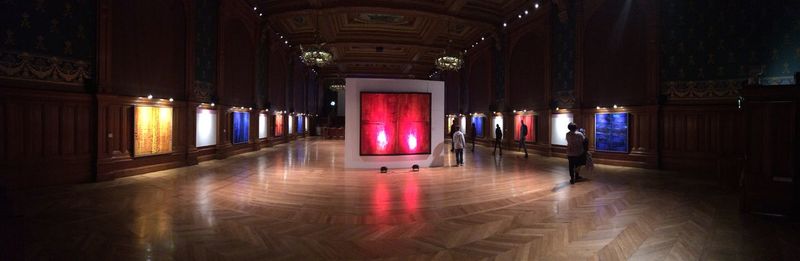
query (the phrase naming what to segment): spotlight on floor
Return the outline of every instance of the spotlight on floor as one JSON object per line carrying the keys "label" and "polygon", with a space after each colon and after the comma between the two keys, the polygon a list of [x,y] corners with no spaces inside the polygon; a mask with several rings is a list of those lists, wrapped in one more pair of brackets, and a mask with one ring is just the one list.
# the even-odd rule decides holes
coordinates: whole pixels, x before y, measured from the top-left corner
{"label": "spotlight on floor", "polygon": [[386,173],[388,172],[388,168],[384,166],[383,165],[380,169],[380,173]]}
{"label": "spotlight on floor", "polygon": [[415,164],[413,165],[412,166],[412,171],[415,172],[419,172],[419,165]]}

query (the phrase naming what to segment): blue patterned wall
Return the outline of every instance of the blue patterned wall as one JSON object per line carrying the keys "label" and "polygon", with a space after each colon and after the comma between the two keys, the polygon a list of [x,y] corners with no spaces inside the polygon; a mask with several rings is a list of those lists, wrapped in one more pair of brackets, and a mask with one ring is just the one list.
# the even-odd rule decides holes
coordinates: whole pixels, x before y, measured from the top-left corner
{"label": "blue patterned wall", "polygon": [[761,84],[770,85],[780,85],[793,84],[792,76],[800,69],[800,17],[797,1],[769,0],[759,1],[688,0],[686,1],[663,1],[661,6],[663,30],[662,35],[662,92],[672,99],[695,99],[735,97],[751,73],[762,71]]}
{"label": "blue patterned wall", "polygon": [[573,0],[568,0],[569,8],[566,13],[561,14],[562,17],[559,16],[559,8],[554,5],[552,9],[552,39],[553,43],[552,72],[552,89],[553,101],[556,106],[563,108],[572,108],[575,104],[574,90],[575,78],[574,80],[575,72],[576,24],[575,19],[576,2]]}
{"label": "blue patterned wall", "polygon": [[95,63],[96,47],[96,0],[0,0],[0,64],[4,65],[0,73],[0,77],[7,78],[63,83],[80,85],[93,76],[91,66]]}
{"label": "blue patterned wall", "polygon": [[195,90],[194,95],[200,101],[204,101],[208,102],[214,100],[216,77],[217,55],[217,41],[219,4],[218,0],[197,0],[196,5],[197,10],[195,58],[196,56],[195,73]]}
{"label": "blue patterned wall", "polygon": [[249,139],[249,112],[232,112],[233,120],[233,124],[232,143],[235,144],[247,143]]}

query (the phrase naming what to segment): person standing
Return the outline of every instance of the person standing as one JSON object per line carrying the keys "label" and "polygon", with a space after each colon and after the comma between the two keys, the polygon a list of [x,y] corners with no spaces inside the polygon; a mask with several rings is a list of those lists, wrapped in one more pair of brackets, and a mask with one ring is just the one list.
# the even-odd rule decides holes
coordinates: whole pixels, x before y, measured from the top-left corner
{"label": "person standing", "polygon": [[497,151],[498,146],[500,149],[500,153],[498,154],[502,156],[502,141],[503,133],[501,128],[498,123],[497,125],[496,123],[495,136],[494,149],[493,153],[494,155]]}
{"label": "person standing", "polygon": [[[457,125],[457,123],[456,119],[453,119],[450,129],[449,133],[448,135],[452,138],[456,130],[461,128]],[[454,150],[454,142],[455,141],[451,140],[451,150],[449,151],[453,152]]]}
{"label": "person standing", "polygon": [[520,131],[519,147],[524,150],[525,154],[525,156],[523,157],[527,158],[528,156],[528,154],[525,141],[528,131],[528,127],[527,126],[524,122],[525,121],[521,120]]}
{"label": "person standing", "polygon": [[474,152],[475,150],[476,132],[476,127],[475,123],[472,123],[472,128],[470,133],[471,143],[472,141],[472,146],[471,151]]}
{"label": "person standing", "polygon": [[569,123],[568,128],[569,132],[566,134],[568,163],[570,178],[570,183],[573,184],[578,180],[582,179],[578,172],[578,167],[586,163],[581,163],[581,160],[586,158],[584,156],[587,151],[588,142],[585,136],[582,132],[577,131],[577,125],[574,123]]}
{"label": "person standing", "polygon": [[456,129],[455,133],[453,135],[453,141],[456,157],[456,165],[459,166],[463,166],[463,151],[466,145],[466,142],[463,133],[459,130],[461,129]]}

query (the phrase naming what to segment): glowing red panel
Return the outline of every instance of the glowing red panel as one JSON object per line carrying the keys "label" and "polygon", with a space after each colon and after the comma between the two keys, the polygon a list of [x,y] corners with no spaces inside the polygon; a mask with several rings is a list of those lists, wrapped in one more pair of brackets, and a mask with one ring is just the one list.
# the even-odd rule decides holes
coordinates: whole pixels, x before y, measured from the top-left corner
{"label": "glowing red panel", "polygon": [[283,116],[283,115],[278,114],[280,115],[275,115],[274,129],[275,133],[274,135],[275,137],[279,137],[283,136],[284,129]]}
{"label": "glowing red panel", "polygon": [[373,93],[363,92],[361,98],[360,154],[364,156],[389,155],[404,155],[427,154],[431,153],[430,129],[431,125],[431,93]]}
{"label": "glowing red panel", "polygon": [[515,115],[514,122],[515,129],[514,130],[514,140],[519,142],[520,137],[521,121],[525,121],[524,122],[527,126],[528,131],[525,139],[527,142],[535,142],[535,134],[534,115]]}

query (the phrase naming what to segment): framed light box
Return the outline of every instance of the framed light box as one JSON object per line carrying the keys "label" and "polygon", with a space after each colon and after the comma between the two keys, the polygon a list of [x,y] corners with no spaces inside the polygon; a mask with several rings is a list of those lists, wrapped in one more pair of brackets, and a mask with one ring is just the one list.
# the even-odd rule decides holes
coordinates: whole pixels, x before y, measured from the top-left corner
{"label": "framed light box", "polygon": [[284,135],[284,119],[282,114],[277,114],[275,115],[274,128],[274,136],[276,137],[280,137]]}
{"label": "framed light box", "polygon": [[494,116],[492,123],[491,130],[490,132],[493,139],[495,139],[497,138],[496,131],[495,131],[497,126],[499,125],[500,129],[502,130],[504,135],[507,135],[503,132],[505,132],[504,126],[504,122],[503,117],[498,115],[499,116]]}
{"label": "framed light box", "polygon": [[486,118],[482,116],[473,116],[471,120],[473,122],[471,123],[475,125],[474,132],[475,130],[475,136],[478,138],[483,138],[484,136],[484,123]]}
{"label": "framed light box", "polygon": [[305,129],[304,127],[305,117],[301,115],[299,116],[297,116],[297,134],[304,134]]}
{"label": "framed light box", "polygon": [[173,108],[169,107],[136,106],[134,116],[134,156],[139,156],[154,155],[168,153],[172,151],[172,140]]}
{"label": "framed light box", "polygon": [[247,143],[249,140],[249,127],[250,129],[249,120],[249,112],[244,112],[234,111],[232,114],[233,120],[232,118],[233,123],[232,125],[233,129],[232,134],[232,144],[238,144]]}
{"label": "framed light box", "polygon": [[521,122],[524,122],[527,127],[527,134],[525,137],[525,142],[535,142],[536,135],[535,134],[536,129],[535,122],[535,116],[531,114],[527,114],[523,115],[515,115],[514,120],[514,127],[515,125],[514,134],[514,140],[519,142],[521,131]]}
{"label": "framed light box", "polygon": [[360,156],[408,155],[431,154],[431,93],[394,93],[372,92],[362,92],[360,98],[361,109],[360,120]]}
{"label": "framed light box", "polygon": [[567,146],[566,134],[569,132],[568,127],[569,123],[573,122],[574,118],[573,114],[569,113],[565,113],[561,114],[553,114],[551,118],[551,145]]}
{"label": "framed light box", "polygon": [[595,113],[595,150],[600,151],[626,153],[628,152],[628,113]]}
{"label": "framed light box", "polygon": [[268,137],[268,129],[267,114],[263,113],[259,113],[259,133],[258,137],[259,139],[263,139]]}
{"label": "framed light box", "polygon": [[209,146],[217,144],[217,128],[218,116],[216,110],[206,109],[197,109],[196,139],[196,147],[202,147]]}

